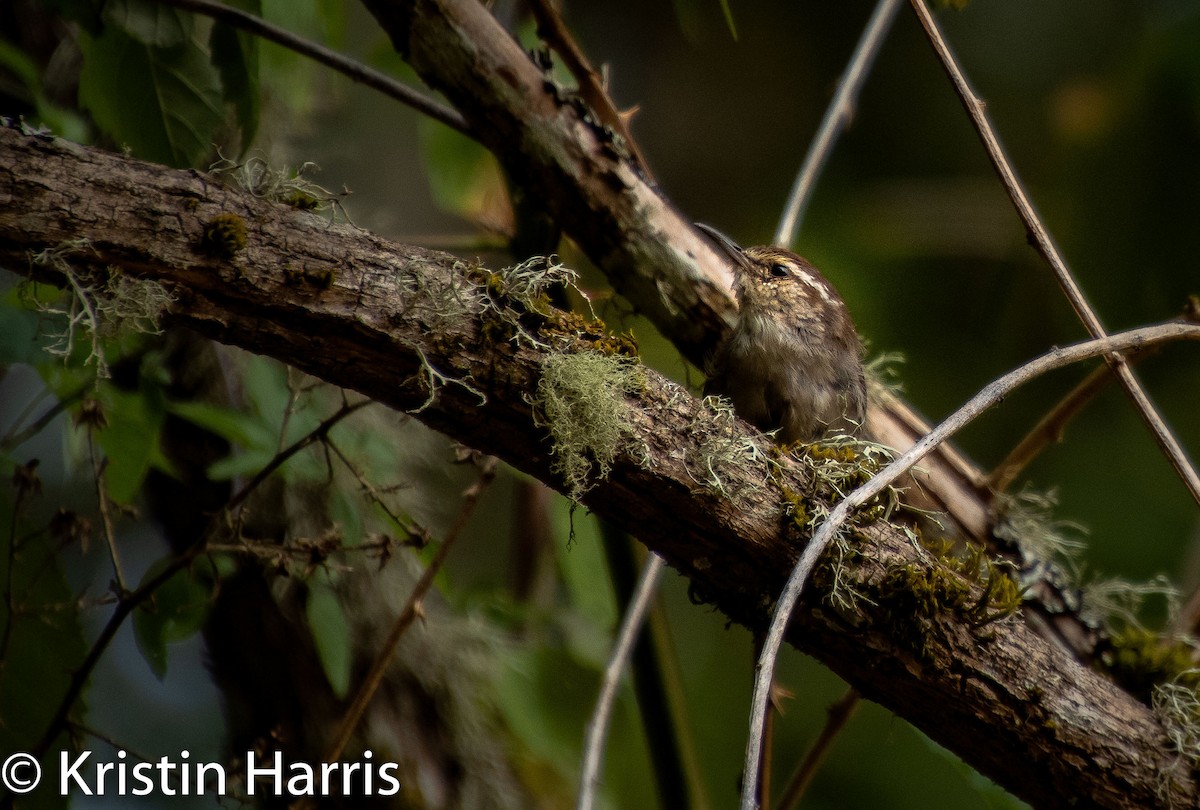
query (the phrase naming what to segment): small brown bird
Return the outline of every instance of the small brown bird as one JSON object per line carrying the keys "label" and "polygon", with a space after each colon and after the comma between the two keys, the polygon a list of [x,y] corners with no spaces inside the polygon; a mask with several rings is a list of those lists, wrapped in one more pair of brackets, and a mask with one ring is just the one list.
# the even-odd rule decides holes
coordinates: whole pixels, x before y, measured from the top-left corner
{"label": "small brown bird", "polygon": [[733,333],[716,351],[709,365],[705,394],[719,394],[731,399],[738,415],[765,431],[779,429],[778,442],[811,441],[832,431],[855,432],[861,427],[868,404],[862,358],[862,345],[845,304],[831,284],[807,260],[787,250],[769,246],[742,248],[715,229],[696,223],[734,264],[739,312]]}

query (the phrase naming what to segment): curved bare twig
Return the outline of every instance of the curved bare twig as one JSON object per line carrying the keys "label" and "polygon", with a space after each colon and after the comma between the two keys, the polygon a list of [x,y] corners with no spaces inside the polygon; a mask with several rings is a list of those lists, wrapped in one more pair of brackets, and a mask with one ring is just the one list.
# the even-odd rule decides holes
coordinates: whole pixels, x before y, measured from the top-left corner
{"label": "curved bare twig", "polygon": [[1200,325],[1174,322],[1127,331],[1062,348],[1057,348],[993,381],[919,441],[837,505],[806,546],[772,612],[771,624],[757,665],[744,767],[741,810],[756,810],[755,787],[757,783],[763,732],[775,663],[788,622],[813,568],[850,514],[903,475],[935,448],[1020,386],[1047,372],[1086,359],[1175,340],[1200,340]]}
{"label": "curved bare twig", "polygon": [[599,780],[599,770],[605,737],[616,695],[616,690],[656,590],[663,568],[663,558],[652,554],[643,569],[613,648],[610,660],[605,670],[595,709],[588,724],[578,798],[576,804],[577,810],[590,810],[594,806]]}

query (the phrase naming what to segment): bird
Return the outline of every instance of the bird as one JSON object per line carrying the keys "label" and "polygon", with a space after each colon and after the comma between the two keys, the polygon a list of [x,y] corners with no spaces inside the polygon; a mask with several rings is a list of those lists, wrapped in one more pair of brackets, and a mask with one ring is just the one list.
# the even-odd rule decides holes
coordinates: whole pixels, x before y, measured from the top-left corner
{"label": "bird", "polygon": [[854,435],[861,429],[867,409],[867,391],[862,361],[863,347],[848,310],[837,291],[808,260],[788,250],[768,245],[743,248],[719,231],[701,223],[695,224],[733,265],[738,312],[732,333],[720,344],[707,365],[706,394],[720,395],[732,401],[736,414],[765,432],[776,431],[775,441],[780,444],[814,441],[835,432]]}

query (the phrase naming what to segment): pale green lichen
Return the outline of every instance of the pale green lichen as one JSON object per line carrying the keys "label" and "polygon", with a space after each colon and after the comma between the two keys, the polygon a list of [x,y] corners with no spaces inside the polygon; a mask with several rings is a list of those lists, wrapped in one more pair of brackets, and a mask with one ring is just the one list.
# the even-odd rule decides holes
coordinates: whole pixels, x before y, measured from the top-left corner
{"label": "pale green lichen", "polygon": [[46,353],[66,360],[73,355],[81,338],[86,338],[90,344],[82,365],[96,365],[98,376],[107,377],[109,372],[103,343],[128,334],[160,334],[159,322],[163,314],[177,299],[162,283],[132,276],[115,267],[108,267],[106,271],[79,270],[71,261],[71,257],[81,257],[83,265],[91,263],[96,252],[88,239],[75,239],[46,249],[31,257],[32,263],[50,268],[62,275],[67,284],[62,295],[50,301],[34,293],[32,284],[22,285],[22,298],[29,306],[61,324],[56,331],[50,331]]}
{"label": "pale green lichen", "polygon": [[319,171],[319,166],[312,162],[305,162],[295,169],[285,166],[276,168],[271,166],[264,156],[253,155],[240,164],[223,156],[208,168],[211,174],[228,179],[232,183],[256,197],[275,202],[280,202],[303,211],[328,211],[345,213],[340,201],[349,192],[334,193],[313,182],[306,175],[314,171]]}
{"label": "pale green lichen", "polygon": [[486,404],[487,400],[486,394],[471,384],[469,379],[447,375],[433,365],[429,360],[422,347],[415,342],[405,342],[418,357],[420,364],[419,374],[422,385],[428,393],[426,400],[410,412],[419,414],[433,403],[439,390],[443,387],[450,384],[459,386],[477,397],[480,405]]}
{"label": "pale green lichen", "polygon": [[905,362],[904,354],[897,352],[884,352],[868,360],[864,365],[868,394],[870,401],[876,404],[881,404],[890,398],[899,396],[904,390],[899,371],[899,366]]}
{"label": "pale green lichen", "polygon": [[[701,401],[705,409],[698,412],[697,418],[689,427],[689,431],[696,439],[685,459],[685,467],[691,479],[706,489],[734,500],[741,497],[749,490],[758,491],[767,483],[771,464],[776,463],[763,449],[762,435],[747,435],[741,427],[731,402],[724,397],[708,396]],[[746,476],[746,471],[758,471],[758,475]],[[730,482],[735,480],[741,483],[734,487]],[[665,407],[670,408],[672,403],[668,402]],[[738,475],[732,474],[736,468]]]}
{"label": "pale green lichen", "polygon": [[1086,528],[1076,523],[1054,519],[1053,511],[1057,504],[1057,494],[1053,491],[1042,493],[1027,489],[1017,494],[998,493],[995,503],[996,518],[993,530],[995,536],[1019,546],[1032,558],[1054,563],[1063,569],[1073,583],[1077,583],[1081,574],[1080,555],[1086,547]]}
{"label": "pale green lichen", "polygon": [[1117,577],[1093,580],[1083,587],[1083,603],[1081,614],[1088,621],[1098,625],[1107,625],[1111,630],[1127,627],[1142,628],[1140,616],[1147,602],[1152,599],[1160,599],[1165,602],[1167,615],[1172,618],[1178,610],[1179,591],[1164,575],[1158,575],[1150,580],[1142,582],[1134,582]]}
{"label": "pale green lichen", "polygon": [[1160,776],[1159,793],[1164,798],[1169,797],[1172,781],[1178,778],[1184,778],[1200,769],[1200,681],[1200,668],[1184,670],[1172,681],[1154,686],[1152,698],[1152,710],[1165,729],[1172,748],[1178,756],[1177,768],[1165,769]]}
{"label": "pale green lichen", "polygon": [[619,453],[633,447],[634,435],[629,404],[626,397],[642,390],[645,384],[642,368],[635,360],[621,355],[608,355],[592,351],[574,353],[550,352],[542,362],[537,391],[531,401],[536,419],[548,428],[554,443],[552,471],[563,478],[569,497],[577,500],[598,481],[607,477]]}

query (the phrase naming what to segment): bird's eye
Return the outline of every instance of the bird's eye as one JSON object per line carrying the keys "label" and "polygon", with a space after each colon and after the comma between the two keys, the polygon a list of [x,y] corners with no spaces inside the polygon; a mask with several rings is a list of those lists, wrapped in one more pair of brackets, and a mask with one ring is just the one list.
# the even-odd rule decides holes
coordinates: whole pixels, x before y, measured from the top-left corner
{"label": "bird's eye", "polygon": [[770,271],[773,276],[779,278],[785,277],[789,275],[789,269],[786,264],[778,263],[773,263],[770,267]]}

